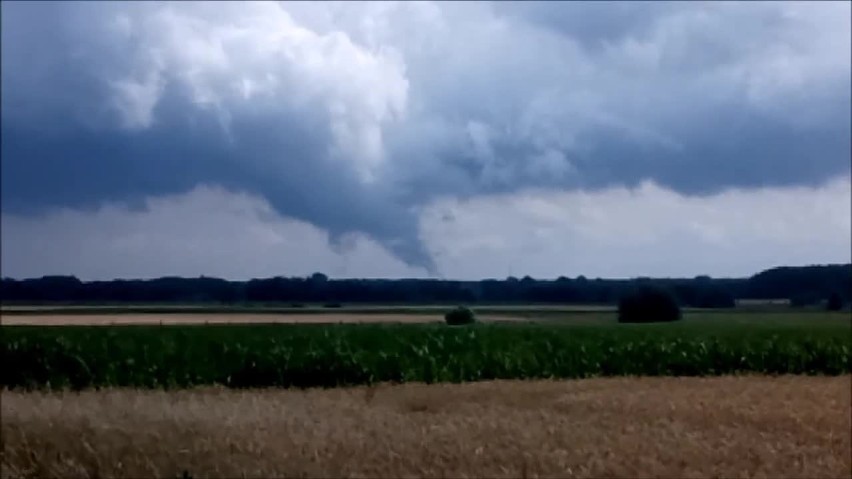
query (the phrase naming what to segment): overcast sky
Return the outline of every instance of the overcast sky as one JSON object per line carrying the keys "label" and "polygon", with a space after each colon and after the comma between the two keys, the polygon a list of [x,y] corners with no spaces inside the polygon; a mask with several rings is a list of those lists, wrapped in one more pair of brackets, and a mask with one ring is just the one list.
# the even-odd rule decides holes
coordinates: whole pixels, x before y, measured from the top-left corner
{"label": "overcast sky", "polygon": [[771,266],[850,262],[852,240],[850,2],[651,3],[325,2],[274,3],[110,2],[2,2],[2,244],[2,275],[16,278],[69,273],[85,279],[212,275],[234,279],[324,272],[333,277],[437,277],[461,279],[514,276],[746,276]]}

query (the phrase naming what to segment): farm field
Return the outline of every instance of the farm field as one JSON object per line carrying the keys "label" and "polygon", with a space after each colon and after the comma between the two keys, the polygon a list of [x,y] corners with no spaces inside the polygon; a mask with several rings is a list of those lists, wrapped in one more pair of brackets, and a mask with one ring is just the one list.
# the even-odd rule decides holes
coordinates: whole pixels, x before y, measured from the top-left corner
{"label": "farm field", "polygon": [[[88,305],[84,306],[76,305],[4,305],[0,310],[0,323],[7,325],[116,325],[143,324],[155,325],[184,324],[211,324],[284,323],[289,324],[336,323],[414,323],[443,322],[443,314],[453,307],[444,305],[411,305],[405,306],[383,305],[361,305],[341,307],[264,305],[234,306],[204,305]],[[476,307],[478,319],[485,321],[532,320],[555,318],[586,321],[614,317],[615,309],[611,306],[581,305],[485,305]]]}
{"label": "farm field", "polygon": [[331,309],[277,314],[218,311],[173,312],[60,309],[2,313],[2,346],[0,378],[2,393],[3,477],[197,477],[852,477],[850,423],[852,324],[849,314],[812,311],[686,311],[682,322],[620,325],[613,310],[491,306],[475,308],[481,324],[453,328],[439,322],[446,307],[376,307],[372,310]]}
{"label": "farm field", "polygon": [[2,361],[17,367],[3,369],[0,385],[8,387],[46,388],[131,387],[177,388],[216,384],[234,387],[327,387],[392,382],[459,382],[498,379],[569,378],[635,375],[719,375],[741,373],[789,374],[848,374],[852,347],[851,323],[846,313],[744,314],[688,313],[682,322],[663,324],[618,324],[612,314],[555,315],[536,321],[492,321],[468,327],[450,327],[440,323],[349,324],[289,324],[129,325],[3,326]]}
{"label": "farm field", "polygon": [[[341,305],[333,304],[297,304],[291,305],[271,304],[222,305],[214,304],[199,305],[193,304],[101,305],[0,305],[0,314],[6,317],[30,315],[81,315],[174,314],[259,315],[304,315],[308,314],[331,315],[363,314],[376,315],[398,314],[413,315],[429,315],[440,316],[456,304],[433,305],[409,305],[367,304]],[[472,307],[481,314],[492,315],[512,315],[530,318],[548,316],[615,313],[617,308],[611,305],[593,305],[573,304],[569,305],[547,304],[483,304]],[[788,307],[766,306],[743,306],[732,309],[706,309],[683,307],[686,312],[724,315],[754,313],[797,314],[811,314],[818,311],[804,309],[794,310]]]}
{"label": "farm field", "polygon": [[[304,305],[297,306],[267,305],[179,305],[0,305],[0,322],[5,325],[42,324],[126,324],[137,323],[190,324],[210,322],[223,323],[287,323],[392,322],[443,322],[443,314],[454,307],[453,305],[353,305],[340,306]],[[615,321],[617,308],[613,306],[591,305],[477,305],[472,308],[480,319],[488,320],[506,318],[536,321],[551,320],[589,321],[596,323]],[[789,321],[821,319],[831,317],[838,318],[842,313],[827,313],[823,310],[764,307],[759,308],[741,307],[729,309],[682,308],[689,319],[719,319],[752,322],[764,319]]]}
{"label": "farm field", "polygon": [[414,384],[310,390],[242,390],[206,388],[166,392],[125,389],[55,393],[8,391],[2,393],[3,477],[180,477],[185,472],[192,477],[727,477],[850,478],[850,375],[831,377],[812,376],[681,378],[611,378],[562,381],[501,381],[434,385]]}
{"label": "farm field", "polygon": [[[53,314],[49,313],[18,315],[1,315],[3,325],[31,325],[54,326],[81,325],[181,325],[194,324],[198,325],[211,324],[306,324],[365,323],[416,323],[443,322],[443,317],[439,314],[410,314],[390,313],[380,314],[345,312],[334,314],[261,314],[241,313],[147,314],[132,313],[118,314]],[[506,315],[481,316],[482,321],[524,320]]]}
{"label": "farm field", "polygon": [[[55,314],[128,314],[142,313],[147,314],[325,314],[343,314],[358,313],[381,314],[439,314],[455,306],[454,304],[427,304],[423,305],[411,304],[394,305],[390,304],[356,304],[344,305],[335,303],[325,304],[266,304],[253,304],[222,305],[216,304],[152,304],[86,305],[25,305],[5,304],[0,307],[0,313],[11,315],[36,314],[48,313]],[[617,309],[611,305],[587,305],[575,304],[569,305],[547,304],[526,305],[522,304],[476,305],[477,310],[490,313],[497,312],[549,313],[613,312]]]}

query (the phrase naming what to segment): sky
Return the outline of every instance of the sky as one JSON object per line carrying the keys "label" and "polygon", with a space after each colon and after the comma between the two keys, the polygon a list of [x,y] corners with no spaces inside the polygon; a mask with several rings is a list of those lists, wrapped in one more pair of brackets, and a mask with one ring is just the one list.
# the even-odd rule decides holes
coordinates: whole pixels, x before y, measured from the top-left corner
{"label": "sky", "polygon": [[85,280],[207,275],[233,279],[325,273],[332,277],[425,277],[455,279],[521,277],[747,276],[773,266],[852,262],[852,101],[851,2],[374,2],[3,2],[2,7],[2,97],[0,123],[0,273],[7,278],[69,273]]}

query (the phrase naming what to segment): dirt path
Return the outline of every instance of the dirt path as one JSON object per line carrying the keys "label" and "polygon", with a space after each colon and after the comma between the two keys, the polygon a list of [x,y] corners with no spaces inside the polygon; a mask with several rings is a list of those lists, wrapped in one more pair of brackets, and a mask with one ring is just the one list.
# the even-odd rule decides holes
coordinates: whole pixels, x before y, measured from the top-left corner
{"label": "dirt path", "polygon": [[[171,324],[286,323],[408,323],[443,322],[443,314],[378,314],[372,313],[289,314],[244,314],[200,313],[198,314],[84,314],[39,314],[17,315],[0,315],[0,324],[5,325],[86,325]],[[485,321],[511,321],[524,319],[501,316],[486,316],[479,317]]]}
{"label": "dirt path", "polygon": [[407,385],[307,391],[285,390],[239,391],[216,389],[169,392],[122,390],[56,394],[2,392],[3,476],[76,477],[179,477],[185,470],[196,477],[295,477],[648,477],[852,477],[850,454],[850,376],[833,377],[616,378],[553,382],[489,382],[458,385]]}

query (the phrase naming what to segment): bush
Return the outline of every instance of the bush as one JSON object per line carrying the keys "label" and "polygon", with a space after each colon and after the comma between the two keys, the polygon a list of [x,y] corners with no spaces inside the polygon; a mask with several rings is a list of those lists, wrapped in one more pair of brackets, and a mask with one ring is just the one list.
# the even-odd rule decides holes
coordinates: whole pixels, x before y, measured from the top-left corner
{"label": "bush", "polygon": [[475,323],[476,319],[473,311],[465,307],[459,306],[445,314],[445,320],[448,325],[462,325]]}
{"label": "bush", "polygon": [[833,292],[828,298],[826,306],[827,310],[832,311],[838,311],[842,309],[843,305],[843,301],[841,297],[837,292]]}
{"label": "bush", "polygon": [[681,319],[680,307],[672,294],[666,290],[655,286],[644,285],[620,299],[618,311],[618,321],[622,323],[636,323],[669,322]]}

